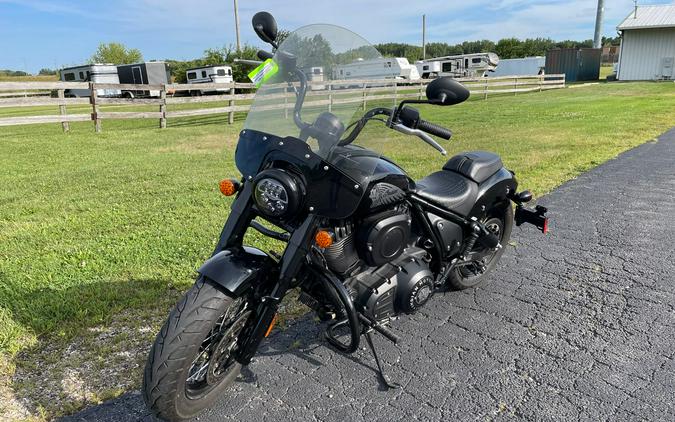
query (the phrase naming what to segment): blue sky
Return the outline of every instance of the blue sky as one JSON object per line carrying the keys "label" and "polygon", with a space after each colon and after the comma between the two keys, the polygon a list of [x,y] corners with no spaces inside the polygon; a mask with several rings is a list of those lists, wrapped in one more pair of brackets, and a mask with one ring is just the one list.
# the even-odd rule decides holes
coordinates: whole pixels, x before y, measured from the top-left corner
{"label": "blue sky", "polygon": [[[184,59],[199,57],[206,48],[234,44],[233,0],[0,0],[0,67],[35,72],[44,67],[52,68],[83,63],[94,52],[99,42],[117,41],[141,50],[146,60],[167,58]],[[331,23],[348,27],[373,43],[391,41],[421,44],[421,15],[426,13],[428,40],[452,43],[485,38],[494,40],[505,37],[548,37],[558,39],[592,39],[597,0],[494,0],[490,1],[420,0],[343,0],[339,1],[311,0],[239,0],[242,41],[260,46],[250,27],[251,16],[257,11],[266,10],[274,13],[281,28],[292,29],[311,23]],[[633,0],[606,0],[604,35],[616,35],[615,26],[632,11]],[[671,3],[671,0],[651,0],[650,4]]]}

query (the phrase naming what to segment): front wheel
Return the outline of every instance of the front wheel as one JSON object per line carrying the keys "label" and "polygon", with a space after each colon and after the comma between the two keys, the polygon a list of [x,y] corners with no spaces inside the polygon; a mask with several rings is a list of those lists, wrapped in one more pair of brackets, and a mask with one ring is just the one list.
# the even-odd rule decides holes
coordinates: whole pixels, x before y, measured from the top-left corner
{"label": "front wheel", "polygon": [[506,245],[509,241],[514,219],[512,206],[510,202],[506,208],[496,208],[489,212],[487,217],[482,221],[485,226],[489,230],[500,239],[501,248],[497,250],[489,250],[477,243],[471,252],[479,254],[481,257],[480,261],[452,269],[448,277],[448,282],[451,287],[458,290],[477,287],[484,283],[489,275],[497,265],[506,248]]}
{"label": "front wheel", "polygon": [[144,373],[143,386],[143,397],[150,410],[159,418],[170,421],[184,420],[193,417],[213,403],[225,389],[231,385],[240,373],[241,365],[234,359],[240,334],[249,321],[252,311],[246,297],[231,298],[207,279],[201,276],[172,311],[159,333],[149,354]]}

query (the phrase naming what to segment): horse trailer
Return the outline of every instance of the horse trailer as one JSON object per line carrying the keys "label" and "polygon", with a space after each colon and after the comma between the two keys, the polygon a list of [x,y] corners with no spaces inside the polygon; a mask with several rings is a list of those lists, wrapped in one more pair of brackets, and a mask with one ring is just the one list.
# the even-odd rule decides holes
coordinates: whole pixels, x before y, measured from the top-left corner
{"label": "horse trailer", "polygon": [[[214,65],[188,69],[186,72],[187,83],[196,85],[206,83],[231,83],[234,81],[232,71],[232,67],[227,65]],[[225,92],[229,92],[230,88],[221,88],[223,89],[191,90],[190,95],[200,95],[208,93]]]}
{"label": "horse trailer", "polygon": [[415,62],[415,64],[420,75],[425,79],[433,78],[441,76],[449,76],[454,78],[475,77],[481,77],[486,76],[487,72],[491,72],[495,70],[499,64],[499,57],[494,53],[475,53],[461,55],[438,57]]}
{"label": "horse trailer", "polygon": [[[65,68],[60,70],[60,80],[66,82],[88,82],[112,84],[120,84],[119,80],[117,68],[114,64],[91,64]],[[88,89],[66,89],[65,95],[71,97],[89,97],[92,92]],[[118,97],[123,93],[118,89],[96,89],[97,97]]]}
{"label": "horse trailer", "polygon": [[[140,63],[121,65],[117,66],[118,75],[120,83],[125,84],[148,85],[156,85],[169,84],[171,79],[170,73],[166,63],[161,61],[153,61]],[[130,98],[139,97],[160,97],[160,90],[122,90],[122,96]]]}

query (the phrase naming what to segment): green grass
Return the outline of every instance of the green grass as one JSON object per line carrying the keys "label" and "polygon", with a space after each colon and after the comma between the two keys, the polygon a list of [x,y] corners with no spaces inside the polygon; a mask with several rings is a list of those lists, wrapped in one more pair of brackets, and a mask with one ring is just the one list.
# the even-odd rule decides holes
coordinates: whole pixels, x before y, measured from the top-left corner
{"label": "green grass", "polygon": [[[106,325],[122,312],[162,316],[193,279],[195,269],[209,256],[229,210],[229,201],[218,194],[219,179],[238,175],[233,163],[234,147],[243,116],[238,115],[235,125],[226,125],[226,115],[169,121],[170,128],[160,131],[155,120],[103,121],[104,133],[94,134],[92,122],[71,123],[71,134],[62,134],[60,124],[0,127],[0,255],[0,352],[10,369],[14,361],[30,366],[30,358],[17,358],[17,352],[43,349],[47,345],[67,342],[94,326]],[[443,142],[451,154],[464,150],[483,149],[499,153],[508,167],[516,172],[521,186],[541,195],[582,172],[660,134],[675,123],[675,83],[616,83],[473,101],[454,107],[422,107],[423,118],[454,129],[455,135],[451,142]],[[416,138],[393,136],[386,145],[388,155],[399,162],[416,179],[443,166],[445,159]],[[274,243],[253,234],[250,240],[266,249],[277,247]],[[18,110],[0,108],[0,117]]]}
{"label": "green grass", "polygon": [[58,81],[59,79],[58,75],[36,75],[20,76],[16,76],[0,75],[0,82],[47,82]]}

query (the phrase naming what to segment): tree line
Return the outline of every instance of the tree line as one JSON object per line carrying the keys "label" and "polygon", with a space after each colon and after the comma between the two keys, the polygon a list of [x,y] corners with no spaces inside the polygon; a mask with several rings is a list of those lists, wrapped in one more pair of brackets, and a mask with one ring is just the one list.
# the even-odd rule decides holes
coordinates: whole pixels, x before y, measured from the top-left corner
{"label": "tree line", "polygon": [[[494,52],[502,59],[507,59],[537,56],[545,56],[547,51],[557,48],[590,48],[594,45],[592,40],[578,41],[571,40],[555,41],[549,38],[528,38],[523,40],[516,38],[505,38],[496,42],[489,40],[466,41],[462,43],[452,45],[446,43],[434,42],[426,44],[426,58],[477,53]],[[374,46],[385,56],[398,57],[406,57],[411,63],[423,58],[423,50],[421,46],[403,43],[382,43]],[[617,37],[603,37],[602,46],[618,45],[621,40]]]}

